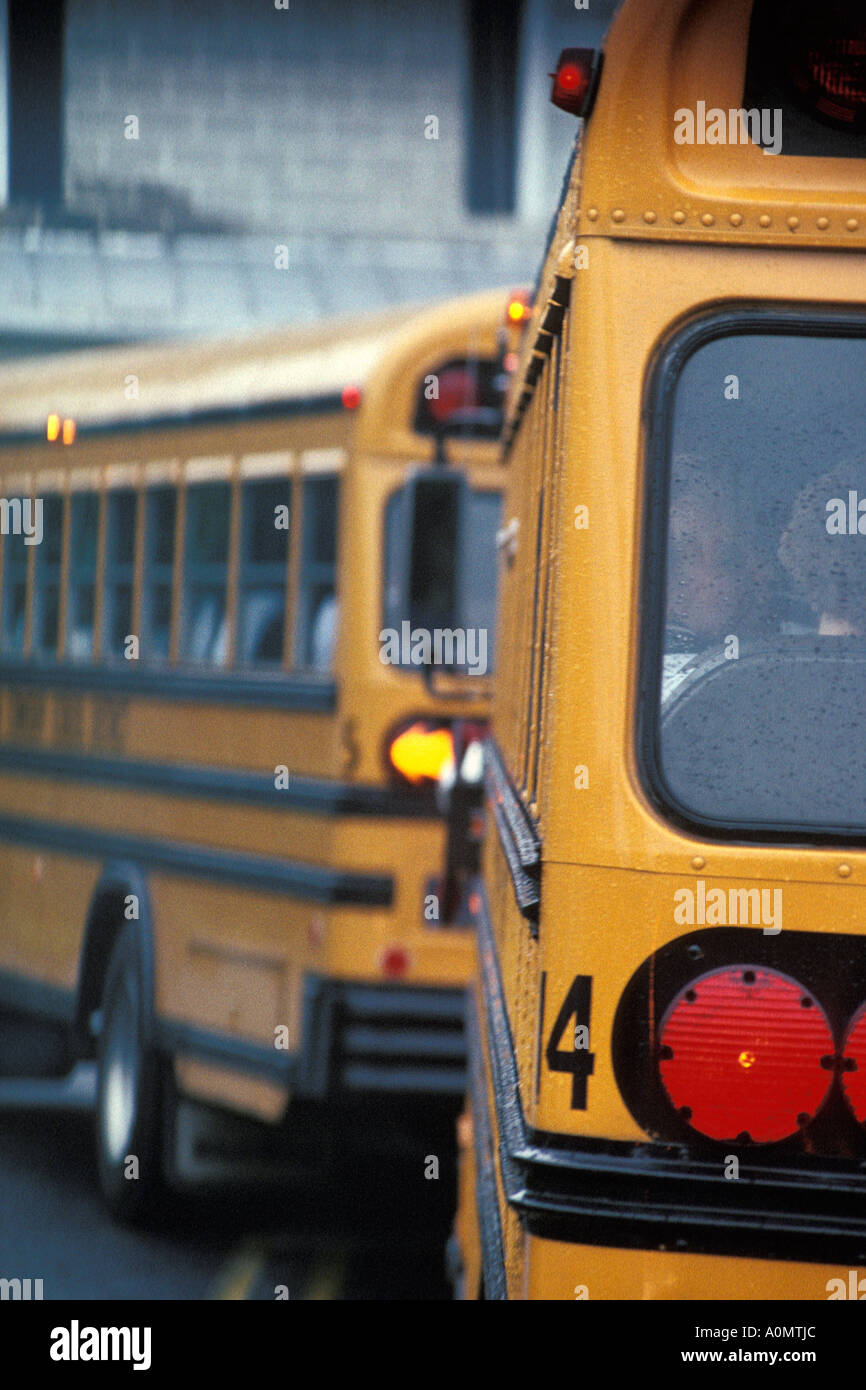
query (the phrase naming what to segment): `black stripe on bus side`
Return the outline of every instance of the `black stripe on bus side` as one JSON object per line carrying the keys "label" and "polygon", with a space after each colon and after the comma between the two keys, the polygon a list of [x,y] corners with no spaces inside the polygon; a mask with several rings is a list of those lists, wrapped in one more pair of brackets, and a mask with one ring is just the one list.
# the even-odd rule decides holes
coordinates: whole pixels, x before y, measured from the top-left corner
{"label": "black stripe on bus side", "polygon": [[203,675],[170,667],[147,667],[135,662],[123,662],[116,665],[89,666],[48,662],[10,661],[0,661],[0,685],[24,685],[38,689],[71,689],[100,694],[104,692],[150,697],[168,701],[204,702],[332,713],[336,709],[337,689],[334,680],[277,674],[263,676],[224,674]]}
{"label": "black stripe on bus side", "polygon": [[[118,419],[92,424],[76,424],[76,439],[93,438],[106,435],[126,435],[140,432],[211,426],[267,419],[286,419],[299,416],[337,413],[345,409],[340,392],[331,392],[297,397],[293,399],[275,399],[242,405],[235,405],[129,419]],[[10,430],[0,433],[0,448],[38,442],[46,444],[44,425],[33,429]]]}
{"label": "black stripe on bus side", "polygon": [[48,983],[31,979],[3,969],[0,973],[0,1008],[37,1016],[60,1023],[71,1024],[74,1018],[75,1004],[75,991]]}
{"label": "black stripe on bus side", "polygon": [[515,1055],[490,920],[486,889],[481,885],[481,904],[477,919],[479,978],[478,986],[483,1002],[487,1040],[486,1058],[489,1062],[496,1114],[502,1182],[508,1202],[517,1206],[517,1198],[524,1188],[523,1176],[513,1156],[525,1146],[525,1131]]}
{"label": "black stripe on bus side", "polygon": [[522,914],[528,919],[532,936],[537,936],[540,903],[541,839],[512,784],[494,740],[490,737],[484,744],[485,788],[488,801],[509,871],[516,902]]}
{"label": "black stripe on bus side", "polygon": [[482,1045],[474,991],[468,994],[466,1021],[468,1060],[468,1087],[471,1100],[476,1183],[476,1199],[483,1272],[485,1301],[507,1300],[507,1287],[502,1230],[493,1158],[493,1136],[485,1084]]}
{"label": "black stripe on bus side", "polygon": [[296,1078],[299,1067],[298,1055],[279,1051],[274,1046],[255,1043],[175,1020],[156,1019],[157,1046],[163,1051],[171,1054],[244,1072],[284,1085],[292,1084]]}
{"label": "black stripe on bus side", "polygon": [[104,757],[95,754],[0,746],[0,770],[16,774],[55,778],[188,796],[257,804],[276,809],[326,816],[365,816],[416,819],[441,819],[432,796],[411,795],[395,788],[361,785],[290,775],[288,788],[275,788],[273,774],[223,768]]}
{"label": "black stripe on bus side", "polygon": [[321,903],[391,906],[394,888],[391,876],[329,869],[246,853],[171,842],[36,819],[0,816],[0,841],[41,847],[87,858],[130,860],[169,873],[221,882]]}

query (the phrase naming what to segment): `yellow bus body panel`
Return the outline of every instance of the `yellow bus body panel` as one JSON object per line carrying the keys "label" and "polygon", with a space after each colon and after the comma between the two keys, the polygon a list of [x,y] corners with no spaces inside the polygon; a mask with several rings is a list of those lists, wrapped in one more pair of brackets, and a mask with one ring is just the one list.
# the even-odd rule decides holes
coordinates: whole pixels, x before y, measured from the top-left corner
{"label": "yellow bus body panel", "polygon": [[[630,1113],[613,1073],[612,1037],[622,994],[641,966],[666,944],[685,936],[699,944],[701,929],[676,923],[674,893],[699,879],[711,888],[784,888],[784,932],[862,937],[866,906],[866,852],[857,846],[739,843],[686,831],[656,809],[641,783],[636,750],[644,533],[645,451],[651,376],[669,340],[698,319],[737,308],[857,310],[866,302],[866,166],[862,158],[769,157],[756,144],[677,144],[674,135],[677,110],[743,106],[751,0],[624,0],[609,32],[599,87],[556,218],[511,388],[505,435],[508,476],[504,522],[512,541],[500,569],[499,654],[483,874],[488,924],[479,939],[478,1046],[484,1081],[472,1090],[475,1136],[490,1127],[488,1191],[496,1191],[495,1208],[471,1220],[462,1208],[457,1228],[485,1250],[485,1274],[501,1265],[504,1297],[589,1299],[825,1299],[829,1280],[849,1273],[831,1264],[667,1250],[657,1226],[646,1250],[582,1242],[579,1216],[548,1193],[538,1154],[576,1151],[587,1165],[566,1176],[591,1196],[593,1144],[648,1145],[653,1137]],[[591,1072],[586,1079],[586,1109],[573,1103],[571,1074],[549,1068],[545,1054],[561,1007],[577,975],[592,979]],[[548,1238],[550,1209],[575,1233],[572,1240]],[[748,1230],[751,1251],[760,1249],[759,1222]],[[816,474],[834,459],[829,439],[826,459],[815,457]],[[480,1168],[485,1143],[478,1138],[474,1163]]]}

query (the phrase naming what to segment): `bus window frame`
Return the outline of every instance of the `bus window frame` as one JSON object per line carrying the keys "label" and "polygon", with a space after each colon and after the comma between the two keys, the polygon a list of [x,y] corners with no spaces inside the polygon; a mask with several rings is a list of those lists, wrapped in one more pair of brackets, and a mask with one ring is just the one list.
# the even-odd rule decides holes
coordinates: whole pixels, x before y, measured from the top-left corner
{"label": "bus window frame", "polygon": [[[103,565],[102,558],[103,503],[106,489],[87,487],[70,491],[68,501],[69,518],[68,525],[68,541],[65,552],[62,585],[64,596],[64,629],[62,635],[63,659],[78,664],[98,662],[102,653],[99,642],[101,615],[100,589]],[[75,564],[74,543],[77,534],[74,524],[74,512],[91,497],[96,499],[96,543],[94,552],[92,577],[88,568],[81,563]],[[86,655],[70,655],[69,646],[75,612],[74,593],[93,582],[93,617],[89,627],[90,647]]]}
{"label": "bus window frame", "polygon": [[[297,566],[293,596],[294,604],[294,622],[291,636],[292,672],[333,680],[337,654],[333,648],[328,667],[318,667],[305,656],[312,643],[314,623],[312,595],[316,587],[328,579],[332,579],[333,599],[340,605],[340,511],[343,504],[343,486],[340,472],[303,472],[297,476],[297,504],[294,512],[298,519]],[[312,508],[308,507],[310,485],[326,483],[333,483],[335,491],[334,521],[333,526],[334,556],[332,564],[309,559],[309,549],[312,539]]]}
{"label": "bus window frame", "polygon": [[[387,585],[388,510],[398,497],[402,500],[405,496],[405,490],[408,479],[407,474],[384,494],[381,507],[379,550],[380,561],[379,578],[379,601],[382,629],[388,629],[393,619],[388,611],[386,592]],[[468,472],[465,478],[468,498],[480,495],[496,496],[499,501],[501,523],[505,502],[505,490],[504,481],[498,486],[487,484],[474,485]],[[389,663],[389,668],[403,675],[425,679],[425,668],[413,664]],[[435,689],[435,679],[427,688],[437,699],[449,694],[459,699],[463,697],[463,691],[452,692]],[[466,674],[458,671],[447,671],[448,675],[460,680],[466,679]],[[498,576],[495,618],[498,624],[499,578]],[[495,674],[495,665],[485,673],[485,679],[489,679]],[[426,668],[428,676],[431,668]],[[427,465],[418,465],[423,468]]]}
{"label": "bus window frame", "polygon": [[[110,662],[124,658],[124,651],[112,650],[111,635],[108,629],[115,617],[116,587],[127,582],[130,588],[129,627],[127,636],[136,634],[135,617],[136,596],[135,587],[138,562],[137,549],[140,531],[139,522],[139,511],[141,504],[140,490],[135,485],[125,484],[121,486],[106,488],[105,517],[105,555],[102,577],[102,602],[100,652],[102,660]],[[118,562],[111,553],[115,541],[114,514],[117,510],[122,496],[131,496],[133,504],[133,550],[130,560]]]}
{"label": "bus window frame", "polygon": [[[225,565],[225,584],[226,660],[221,662],[183,657],[179,650],[187,581],[187,486],[180,480],[118,486],[99,485],[45,494],[61,504],[60,558],[46,575],[41,547],[27,547],[12,573],[11,545],[6,537],[0,555],[0,602],[3,606],[3,633],[10,631],[7,611],[13,583],[25,583],[24,626],[16,647],[4,642],[0,658],[28,661],[57,660],[91,668],[116,663],[125,653],[111,650],[105,627],[112,609],[110,587],[124,578],[132,586],[131,633],[141,632],[145,647],[141,654],[145,664],[161,668],[193,667],[202,676],[230,678],[234,672],[247,676],[282,674],[288,678],[299,673],[333,679],[333,663],[327,672],[290,663],[290,633],[296,622],[293,575],[300,557],[287,534],[287,562],[254,566],[271,585],[279,576],[285,605],[283,653],[278,661],[242,662],[239,658],[237,632],[231,642],[230,626],[237,627],[243,584],[249,580],[250,566],[244,561],[244,498],[246,489],[268,481],[286,484],[290,517],[296,519],[303,502],[303,482],[331,478],[336,485],[339,506],[339,472],[317,475],[280,474],[212,480],[229,489],[228,540]],[[131,496],[134,508],[134,542],[132,559],[118,564],[110,555],[109,523],[120,492]],[[147,648],[151,630],[154,582],[169,587],[171,602],[168,651],[157,656]],[[157,563],[152,556],[155,495],[164,492],[173,502],[171,559]],[[43,590],[56,577],[59,588],[57,645],[50,650],[37,645]],[[92,618],[88,624],[89,650],[76,656],[70,652],[70,624],[81,589],[93,588]],[[95,503],[93,552],[87,564],[73,562],[73,540],[78,537],[77,515],[91,497]],[[337,589],[339,572],[339,516],[335,520],[335,558],[333,566],[315,565],[311,583],[321,582],[326,568]],[[86,518],[80,522],[85,531],[91,529]]]}
{"label": "bus window frame", "polygon": [[[18,536],[11,531],[3,537],[2,569],[0,599],[0,613],[2,617],[2,644],[0,650],[4,659],[24,659],[27,652],[27,637],[29,598],[29,578],[30,550],[36,548],[26,546],[23,531]],[[20,641],[10,642],[9,635],[13,630],[10,619],[10,605],[13,586],[21,582],[23,575],[24,599],[21,620]],[[11,542],[20,540],[21,559],[16,563]],[[20,499],[22,506],[28,494],[16,490],[10,500]]]}
{"label": "bus window frame", "polygon": [[[146,662],[161,666],[172,662],[172,651],[175,587],[176,582],[175,561],[178,542],[178,515],[180,510],[179,489],[177,482],[160,482],[144,486],[141,493],[136,568],[140,574],[136,587],[139,618],[137,630],[142,634],[142,657]],[[155,498],[159,492],[173,498],[173,528],[171,558],[167,561],[157,561],[150,556],[153,537],[153,513],[155,509]],[[155,588],[167,585],[169,590],[169,615],[167,651],[163,654],[155,654],[148,648],[155,631],[153,620],[153,596]]]}
{"label": "bus window frame", "polygon": [[[42,543],[34,547],[36,553],[33,577],[34,590],[33,599],[33,654],[41,660],[56,660],[62,644],[61,617],[63,578],[65,511],[66,497],[64,491],[49,491],[42,498],[45,521]],[[48,561],[44,544],[48,530],[47,519],[49,507],[59,506],[59,554],[55,560]],[[57,592],[57,607],[53,645],[42,642],[46,594],[53,586]]]}
{"label": "bus window frame", "polygon": [[[228,477],[216,477],[184,482],[182,489],[185,501],[183,563],[180,575],[178,651],[176,662],[185,666],[216,671],[231,670],[230,612],[230,593],[232,578],[232,549],[235,536],[235,499],[232,479]],[[218,489],[226,501],[224,555],[222,559],[189,561],[191,516],[190,493],[194,492],[196,506],[207,488]],[[220,614],[210,645],[215,647],[215,652],[209,650],[208,655],[196,656],[190,651],[195,633],[195,625],[204,610],[194,599],[194,595],[209,594],[213,591],[221,598]],[[225,630],[225,647],[221,660],[218,655],[221,625]]]}
{"label": "bus window frame", "polygon": [[744,821],[714,821],[695,815],[677,802],[663,780],[660,755],[660,720],[666,586],[666,542],[670,500],[670,469],[675,391],[686,363],[704,345],[720,338],[753,334],[789,336],[866,338],[866,311],[812,302],[759,304],[730,300],[710,311],[676,320],[669,327],[656,348],[645,375],[641,413],[644,429],[642,505],[643,523],[640,532],[637,639],[637,680],[633,734],[638,779],[655,812],[666,822],[702,840],[770,845],[865,843],[866,830],[823,829],[814,825],[771,827],[764,823]]}
{"label": "bus window frame", "polygon": [[[238,479],[238,501],[239,531],[237,565],[235,643],[233,667],[242,670],[281,670],[284,665],[288,640],[287,605],[292,557],[292,525],[295,503],[292,477],[287,474],[276,474],[260,477],[242,477]],[[282,647],[280,657],[273,661],[245,660],[241,652],[246,640],[245,601],[250,590],[257,588],[282,587]],[[289,526],[285,531],[285,556],[283,561],[258,561],[251,559],[249,553],[253,531],[251,510],[247,504],[247,499],[256,487],[283,487],[286,491],[286,505],[289,511]]]}
{"label": "bus window frame", "polygon": [[559,516],[562,444],[565,432],[564,413],[566,394],[562,389],[563,339],[561,331],[552,342],[548,360],[551,373],[546,413],[548,417],[548,434],[545,450],[543,487],[547,494],[547,515],[544,548],[545,559],[543,580],[536,595],[538,614],[538,631],[537,668],[534,673],[535,687],[535,728],[531,745],[527,782],[527,794],[531,806],[538,806],[542,760],[549,724],[548,696],[551,683],[547,680],[553,615],[553,564],[550,559],[551,549],[556,543],[556,520]]}

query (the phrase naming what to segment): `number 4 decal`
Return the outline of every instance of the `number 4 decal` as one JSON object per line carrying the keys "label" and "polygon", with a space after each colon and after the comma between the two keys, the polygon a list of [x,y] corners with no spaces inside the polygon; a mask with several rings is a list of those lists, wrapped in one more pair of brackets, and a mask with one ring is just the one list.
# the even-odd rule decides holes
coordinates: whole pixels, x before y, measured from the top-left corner
{"label": "number 4 decal", "polygon": [[[585,1110],[587,1106],[587,1080],[594,1072],[594,1054],[589,1051],[589,1034],[591,1007],[592,976],[577,975],[574,979],[554,1023],[545,1051],[548,1070],[572,1074],[571,1108]],[[565,1035],[568,1023],[573,1016],[574,1022],[571,1048],[559,1049],[558,1045]]]}

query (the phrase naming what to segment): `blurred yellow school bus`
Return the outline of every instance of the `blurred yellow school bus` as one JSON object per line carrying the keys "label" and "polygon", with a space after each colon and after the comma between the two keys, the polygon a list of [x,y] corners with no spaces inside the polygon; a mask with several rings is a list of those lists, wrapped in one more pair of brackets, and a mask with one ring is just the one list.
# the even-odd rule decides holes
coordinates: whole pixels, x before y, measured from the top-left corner
{"label": "blurred yellow school bus", "polygon": [[[461,990],[471,969],[471,917],[458,858],[440,882],[444,835],[434,792],[460,720],[463,739],[487,716],[500,485],[494,442],[501,420],[504,290],[419,310],[223,343],[104,351],[4,368],[0,388],[0,482],[3,540],[0,610],[0,1004],[66,1030],[69,1059],[98,1055],[97,1147],[103,1192],[118,1215],[141,1211],[160,1178],[161,1131],[179,1093],[276,1122],[292,1097],[327,1101],[367,1093],[457,1097],[465,1080]],[[444,634],[435,618],[446,599],[460,630]],[[410,573],[408,536],[427,540]],[[138,1157],[138,1182],[123,1179],[127,1155]]]}
{"label": "blurred yellow school bus", "polygon": [[866,1264],[866,490],[866,29],[861,5],[727,0],[625,0],[600,55],[567,50],[556,71],[555,101],[586,119],[542,271],[510,397],[505,435],[508,466],[497,666],[486,774],[490,829],[484,848],[477,991],[469,1042],[474,1147],[466,1141],[459,1224],[467,1292],[493,1297],[573,1299],[820,1299],[843,1296]]}

